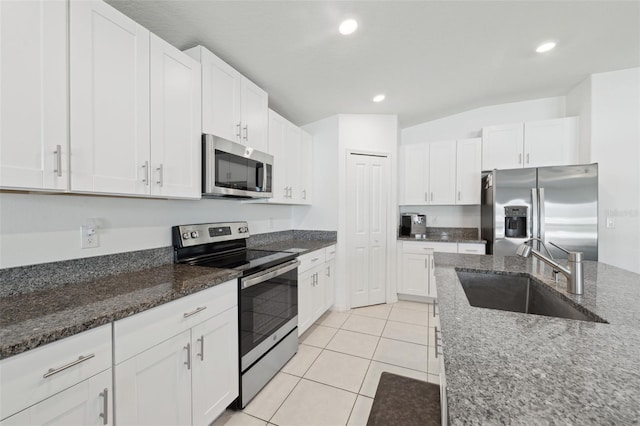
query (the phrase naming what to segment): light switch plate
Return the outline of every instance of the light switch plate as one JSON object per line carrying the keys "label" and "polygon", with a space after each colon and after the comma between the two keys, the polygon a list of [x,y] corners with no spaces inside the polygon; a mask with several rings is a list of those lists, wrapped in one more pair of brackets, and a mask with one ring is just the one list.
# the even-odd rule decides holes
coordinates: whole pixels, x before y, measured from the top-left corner
{"label": "light switch plate", "polygon": [[606,220],[606,228],[615,228],[616,224],[615,222],[615,218],[611,217],[607,217]]}

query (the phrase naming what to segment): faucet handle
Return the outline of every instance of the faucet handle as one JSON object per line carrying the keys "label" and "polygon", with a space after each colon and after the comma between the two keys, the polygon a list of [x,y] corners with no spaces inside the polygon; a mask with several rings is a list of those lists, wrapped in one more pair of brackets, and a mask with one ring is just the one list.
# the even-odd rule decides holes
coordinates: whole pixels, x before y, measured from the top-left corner
{"label": "faucet handle", "polygon": [[559,249],[567,254],[571,253],[570,252],[564,248],[550,241],[549,240],[549,244]]}

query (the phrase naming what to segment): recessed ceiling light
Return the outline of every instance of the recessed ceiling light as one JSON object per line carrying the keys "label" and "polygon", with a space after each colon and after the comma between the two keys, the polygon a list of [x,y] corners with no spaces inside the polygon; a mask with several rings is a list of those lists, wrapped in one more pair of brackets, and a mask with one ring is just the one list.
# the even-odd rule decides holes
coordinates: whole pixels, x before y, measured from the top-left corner
{"label": "recessed ceiling light", "polygon": [[358,24],[356,20],[354,19],[347,19],[342,22],[339,27],[339,32],[344,35],[348,35],[351,34],[357,30]]}
{"label": "recessed ceiling light", "polygon": [[381,102],[385,99],[385,95],[383,94],[378,94],[373,98],[373,102],[377,102],[375,103]]}
{"label": "recessed ceiling light", "polygon": [[554,42],[546,42],[540,45],[536,48],[536,52],[541,53],[547,52],[553,49],[556,45],[556,43]]}

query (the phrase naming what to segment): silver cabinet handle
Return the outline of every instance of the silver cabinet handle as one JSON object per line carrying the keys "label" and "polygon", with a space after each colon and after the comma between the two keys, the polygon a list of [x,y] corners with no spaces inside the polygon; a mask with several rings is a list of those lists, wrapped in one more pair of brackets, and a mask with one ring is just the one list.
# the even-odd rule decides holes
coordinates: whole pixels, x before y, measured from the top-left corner
{"label": "silver cabinet handle", "polygon": [[327,277],[331,277],[331,268],[329,265],[326,269],[327,271],[326,275]]}
{"label": "silver cabinet handle", "polygon": [[95,357],[94,353],[84,356],[80,355],[78,359],[71,362],[60,367],[56,368],[50,368],[43,376],[43,378],[47,378],[65,370],[81,363]]}
{"label": "silver cabinet handle", "polygon": [[236,126],[236,135],[238,139],[241,139],[241,122],[239,122]]}
{"label": "silver cabinet handle", "polygon": [[432,268],[435,268],[434,259],[432,256],[431,260]]}
{"label": "silver cabinet handle", "polygon": [[435,358],[438,358],[438,329],[436,325],[434,328],[434,339],[435,343],[434,347],[435,351]]}
{"label": "silver cabinet handle", "polygon": [[146,184],[148,187],[149,183],[149,163],[148,161],[144,161],[146,162],[142,165],[143,171],[144,172],[142,182]]}
{"label": "silver cabinet handle", "polygon": [[161,187],[163,187],[163,164],[160,164],[158,168],[155,170],[157,170],[159,174],[158,179],[159,180],[155,182]]}
{"label": "silver cabinet handle", "polygon": [[243,139],[246,141],[248,141],[248,125],[246,125],[242,128],[244,129],[244,134],[245,132]]}
{"label": "silver cabinet handle", "polygon": [[431,201],[432,203],[433,199],[433,192],[431,192],[430,202]]}
{"label": "silver cabinet handle", "polygon": [[526,155],[526,163],[529,164],[530,162],[530,155],[528,152]]}
{"label": "silver cabinet handle", "polygon": [[461,199],[461,193],[462,192],[458,191],[458,201],[462,200]]}
{"label": "silver cabinet handle", "polygon": [[433,317],[437,317],[436,316],[437,300],[434,299],[433,304]]}
{"label": "silver cabinet handle", "polygon": [[289,198],[292,198],[292,187],[289,187]]}
{"label": "silver cabinet handle", "polygon": [[197,308],[193,311],[186,313],[185,312],[182,317],[187,318],[196,314],[208,308],[206,307],[208,306],[203,306]]}
{"label": "silver cabinet handle", "polygon": [[302,191],[302,196],[303,200],[306,200],[306,189]]}
{"label": "silver cabinet handle", "polygon": [[518,160],[518,164],[522,164],[522,154],[519,154]]}
{"label": "silver cabinet handle", "polygon": [[190,343],[186,343],[188,344],[183,348],[187,350],[187,359],[184,363],[189,371],[191,368],[191,347]]}
{"label": "silver cabinet handle", "polygon": [[314,262],[319,260],[319,258],[314,258],[310,261]]}
{"label": "silver cabinet handle", "polygon": [[108,423],[108,389],[106,388],[98,395],[102,397],[103,397],[103,411],[104,412],[99,415],[103,418],[103,425],[107,425]]}
{"label": "silver cabinet handle", "polygon": [[196,340],[200,342],[200,353],[196,355],[199,356],[202,362],[204,359],[204,337],[203,335],[198,339]]}
{"label": "silver cabinet handle", "polygon": [[61,145],[56,145],[56,150],[54,151],[55,161],[55,166],[54,171],[58,177],[62,177],[62,154]]}
{"label": "silver cabinet handle", "polygon": [[426,202],[430,201],[428,199],[428,194],[426,191],[424,194],[424,201]]}

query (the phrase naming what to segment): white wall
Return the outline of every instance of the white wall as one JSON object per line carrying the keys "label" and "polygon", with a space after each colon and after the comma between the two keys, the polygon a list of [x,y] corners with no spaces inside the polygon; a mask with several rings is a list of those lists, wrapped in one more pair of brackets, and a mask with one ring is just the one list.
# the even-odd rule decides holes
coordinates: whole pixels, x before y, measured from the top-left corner
{"label": "white wall", "polygon": [[[640,68],[591,75],[591,161],[599,163],[599,260],[640,274],[640,105]],[[606,228],[607,217],[615,220],[615,228]]]}
{"label": "white wall", "polygon": [[444,140],[480,137],[482,127],[491,125],[506,124],[518,122],[557,118],[565,116],[565,97],[563,96],[488,106],[472,110],[402,129],[401,134],[401,144],[408,144]]}
{"label": "white wall", "polygon": [[338,229],[338,182],[339,176],[337,168],[338,160],[338,116],[336,115],[302,127],[307,132],[313,136],[313,168],[312,207],[306,206],[293,206],[292,220],[294,229],[307,229],[335,231]]}
{"label": "white wall", "polygon": [[[11,267],[161,247],[172,246],[170,230],[171,226],[192,223],[246,220],[252,234],[292,229],[290,206],[244,204],[238,201],[208,199],[195,201],[60,195],[12,193],[1,193],[0,198],[0,268]],[[92,249],[80,249],[80,226],[89,218],[93,218],[100,227],[99,232],[100,247]]]}

